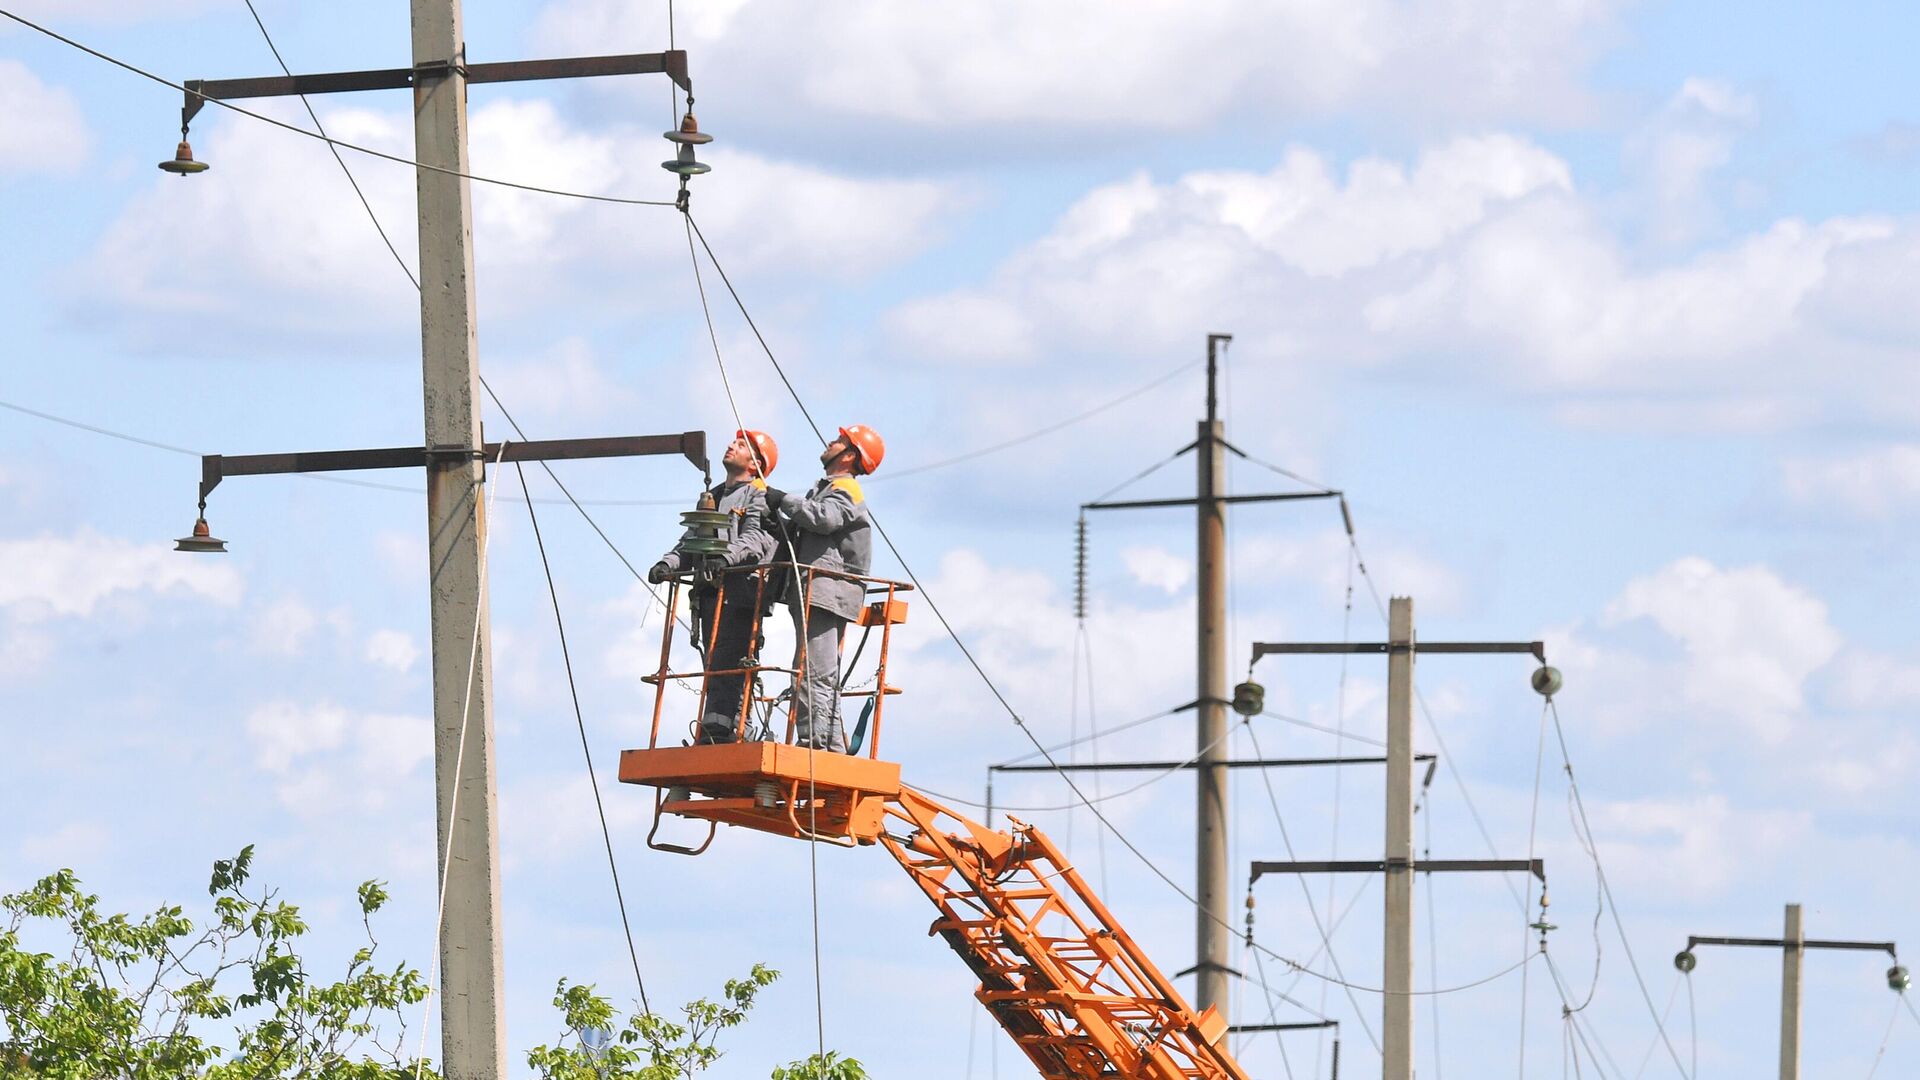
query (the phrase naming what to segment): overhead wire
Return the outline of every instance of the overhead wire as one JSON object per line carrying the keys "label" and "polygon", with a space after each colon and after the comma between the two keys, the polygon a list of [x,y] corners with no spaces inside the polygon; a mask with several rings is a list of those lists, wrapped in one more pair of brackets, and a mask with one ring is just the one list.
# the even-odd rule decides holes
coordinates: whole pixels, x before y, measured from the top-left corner
{"label": "overhead wire", "polygon": [[[650,1013],[651,1009],[625,901],[602,795],[599,788],[571,661],[557,589],[546,554],[533,498],[526,482],[523,467],[516,461],[516,472],[527,507],[555,615],[557,633],[586,768],[602,834],[618,910],[643,1010]],[[396,263],[416,290],[420,290],[419,278],[401,255],[333,140],[326,137],[323,125],[307,96],[300,94],[301,102],[349,183],[373,226]],[[288,76],[292,73],[253,1],[245,0],[246,6],[276,62]],[[524,434],[488,385],[487,392],[518,434]],[[598,532],[599,528],[581,507],[580,512]],[[559,480],[548,466],[547,472],[558,486]],[[612,547],[612,541],[602,531],[601,536]],[[479,627],[476,622],[475,645],[477,649]],[[504,458],[504,442],[499,455]],[[488,498],[495,498],[496,487]]]}
{"label": "overhead wire", "polygon": [[[817,1053],[825,1058],[823,969],[818,878],[818,852],[819,836],[817,826],[818,801],[816,796],[813,756],[808,754],[808,773],[809,826],[807,832],[809,858],[810,894],[817,1043]],[[744,432],[747,428],[731,387],[704,283],[698,254],[694,245],[694,230],[691,215],[682,210],[691,266],[715,361],[729,409],[739,430]],[[811,609],[802,608],[796,627],[797,649],[805,649],[806,622]],[[810,714],[815,705],[809,702],[811,735],[817,741],[821,718]],[[789,561],[798,566],[799,560],[789,537],[787,554]],[[802,690],[796,686],[793,692],[796,704]],[[833,721],[829,717],[826,722],[830,731]]]}
{"label": "overhead wire", "polygon": [[[1044,747],[1023,716],[1014,707],[952,625],[929,590],[902,555],[877,515],[869,509],[869,520],[958,651],[1023,736],[1037,748],[1077,798],[1139,862],[1190,905],[1205,913],[1196,897],[1159,867],[1135,842],[1113,824],[1072,777]],[[685,214],[702,248],[799,411],[823,446],[827,440],[754,320],[690,211]],[[1460,992],[1492,982],[1527,964],[1527,960],[1483,977],[1455,986],[1428,991],[1409,991],[1409,997]],[[1385,994],[1384,989],[1367,987],[1313,970],[1263,946],[1255,946],[1281,962],[1320,979],[1342,983],[1367,992]],[[1236,929],[1223,919],[1206,912],[1206,916],[1232,934]]]}
{"label": "overhead wire", "polygon": [[[571,663],[560,602],[534,505],[529,499],[527,506],[531,525],[552,605],[562,658],[585,765],[601,829],[619,913],[644,1012],[652,1013],[648,998],[622,888],[607,817],[593,762],[577,685]],[[523,493],[527,488],[523,466],[516,461],[515,468]]]}
{"label": "overhead wire", "polygon": [[1891,1040],[1894,1027],[1898,1020],[1901,1012],[1901,1002],[1896,1000],[1878,1048],[1875,1053],[1866,1080],[1871,1080],[1877,1073]]}
{"label": "overhead wire", "polygon": [[[1304,874],[1294,874],[1305,901],[1317,936],[1323,946],[1329,962],[1341,979],[1345,979],[1344,971],[1333,948],[1332,937],[1321,917]],[[1292,843],[1268,769],[1259,769],[1260,774],[1283,846],[1289,859],[1297,861],[1299,857]],[[1348,1000],[1376,1052],[1381,1051],[1381,1046],[1351,988],[1346,988]],[[1246,729],[1251,740],[1256,758],[1264,759],[1265,753],[1248,717],[1242,724]]]}
{"label": "overhead wire", "polygon": [[108,54],[5,9],[0,9],[0,16],[138,76],[238,114],[300,135],[372,157],[433,172],[491,185],[560,197],[615,204],[671,207],[676,204],[670,200],[654,200],[579,192],[499,179],[434,165],[338,139],[190,90],[185,86]]}
{"label": "overhead wire", "polygon": [[887,477],[874,479],[891,483],[906,477],[945,468],[995,454],[1060,431],[1106,412],[1138,397],[1191,370],[1196,364],[1187,362],[1119,396],[1072,416],[1046,425],[1018,436],[935,461],[891,471]]}

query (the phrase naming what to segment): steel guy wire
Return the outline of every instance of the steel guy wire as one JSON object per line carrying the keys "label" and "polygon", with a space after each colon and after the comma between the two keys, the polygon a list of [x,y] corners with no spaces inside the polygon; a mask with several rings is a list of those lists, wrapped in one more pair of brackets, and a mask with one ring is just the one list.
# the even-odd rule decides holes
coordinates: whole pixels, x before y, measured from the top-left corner
{"label": "steel guy wire", "polygon": [[[1685,977],[1682,973],[1676,972],[1668,1000],[1662,1011],[1662,1020],[1669,1016],[1678,997],[1682,982]],[[1640,1080],[1655,1051],[1659,1048],[1659,1040],[1657,1036],[1650,1041],[1632,1080]]]}
{"label": "steel guy wire", "polygon": [[1877,1072],[1892,1037],[1894,1025],[1898,1020],[1901,1011],[1901,1002],[1896,1000],[1878,1048],[1873,1058],[1872,1065],[1867,1075],[1867,1080],[1871,1080]]}
{"label": "steel guy wire", "polygon": [[1598,1032],[1592,1027],[1590,1019],[1582,1016],[1580,1010],[1569,1008],[1564,1004],[1568,999],[1566,979],[1550,953],[1543,953],[1549,973],[1557,992],[1563,1003],[1563,1016],[1573,1023],[1573,1030],[1579,1035],[1580,1043],[1586,1047],[1588,1055],[1602,1076],[1606,1076],[1606,1067],[1611,1067],[1615,1075],[1624,1078],[1624,1071],[1598,1036]]}
{"label": "steel guy wire", "polygon": [[[130,443],[191,457],[205,457],[204,452],[123,432],[6,401],[0,401],[1,408],[76,429]],[[315,473],[294,473],[297,477],[307,480],[417,495],[425,495],[425,489]],[[680,500],[581,500],[585,505],[680,505]],[[566,499],[542,499],[543,504],[566,505]],[[519,496],[508,496],[508,501],[519,501]]]}
{"label": "steel guy wire", "polygon": [[[374,225],[381,239],[399,266],[418,291],[419,287],[418,277],[412,268],[408,266],[374,212],[367,197],[336,146],[328,139],[328,149],[344,173],[355,194]],[[284,73],[291,78],[292,72],[281,55],[252,0],[245,0],[246,5],[272,54]],[[299,98],[320,136],[326,138],[324,128],[307,95],[300,93]]]}
{"label": "steel guy wire", "polygon": [[[437,945],[444,926],[446,899],[456,832],[459,824],[458,805],[463,782],[463,766],[483,620],[488,607],[485,599],[488,589],[487,568],[491,532],[483,529],[480,533],[477,552],[479,600],[475,605],[475,615],[471,634],[469,668],[462,692],[461,718],[449,800],[444,854],[440,860],[434,929],[436,944],[425,997],[421,1001],[420,1049],[416,1054],[415,1080],[420,1080],[424,1064],[425,1042],[427,1031],[426,1013],[437,989],[442,951]],[[496,469],[504,456],[507,443],[503,440],[496,457]],[[477,497],[478,493],[470,489],[468,497]],[[490,506],[493,488],[488,493],[487,500]]]}
{"label": "steel guy wire", "polygon": [[[1180,709],[1168,709],[1127,722],[1099,733],[1054,744],[1046,749],[1050,752],[1062,750],[1078,745],[1095,741],[1099,738],[1114,735],[1126,730],[1177,714]],[[1014,765],[1042,755],[1037,750],[1007,760],[1001,765]]]}
{"label": "steel guy wire", "polygon": [[[1128,788],[1108,794],[1054,805],[1038,806],[1012,806],[996,804],[992,808],[998,811],[1027,812],[1071,812],[1083,805],[1090,805],[1130,795],[1180,772],[1198,761],[1200,757],[1230,737],[1233,728],[1195,752],[1192,756]],[[984,808],[985,804],[947,795],[916,785],[907,785],[937,798],[961,803],[970,806]]]}
{"label": "steel guy wire", "polygon": [[1384,741],[1346,731],[1342,728],[1329,728],[1312,722],[1264,710],[1259,715],[1265,718],[1273,719],[1296,726],[1334,736],[1338,739],[1359,742],[1382,749],[1387,748]]}
{"label": "steel guy wire", "polygon": [[[1434,897],[1435,877],[1432,873],[1426,874],[1427,910],[1429,924],[1430,972],[1430,985],[1437,985],[1439,981],[1439,964],[1437,908]],[[1432,825],[1431,788],[1422,791],[1418,809],[1422,811],[1423,848],[1421,858],[1429,861],[1432,856]],[[1440,999],[1436,996],[1430,999],[1432,1017],[1434,1066],[1435,1080],[1442,1080],[1441,1027]]]}
{"label": "steel guy wire", "polygon": [[1916,1025],[1920,1025],[1920,1012],[1916,1012],[1910,997],[1904,991],[1899,993],[1899,997],[1909,1014],[1915,1021]]}
{"label": "steel guy wire", "polygon": [[[811,753],[808,757],[809,845],[809,875],[816,1018],[817,1052],[824,1059],[824,1000],[818,883],[818,836],[817,823],[818,801],[815,797],[814,761]],[[698,254],[694,246],[694,228],[690,214],[683,209],[683,216],[693,274],[716,365],[730,411],[739,430],[747,429],[732,391],[706,291]],[[810,608],[802,608],[795,632],[803,644],[807,635],[806,626]],[[821,736],[814,726],[820,722],[818,717],[811,717],[809,736],[816,740]],[[798,564],[799,559],[789,537],[787,551],[789,561]],[[797,702],[799,694],[797,687],[793,698]]]}
{"label": "steel guy wire", "polygon": [[[1321,918],[1310,887],[1304,875],[1294,875],[1306,902],[1313,925],[1337,976],[1344,980],[1344,971],[1333,948],[1331,932]],[[1260,769],[1260,773],[1283,845],[1290,860],[1298,860],[1299,856],[1292,844],[1268,770]],[[1351,989],[1347,987],[1347,997],[1375,1051],[1380,1052],[1381,1046]],[[1248,718],[1241,723],[1248,731],[1256,758],[1265,758],[1264,752]]]}
{"label": "steel guy wire", "polygon": [[[877,515],[869,511],[869,520],[957,649],[1022,734],[1038,749],[1075,795],[1135,858],[1186,902],[1231,933],[1238,930],[1226,921],[1206,912],[1195,897],[1152,861],[1127,835],[1119,830],[1050,754],[953,627],[938,604],[900,552]],[[743,301],[689,211],[686,216],[702,246],[769,361],[801,413],[823,445],[828,442],[746,308]],[[1518,964],[1459,986],[1430,991],[1408,991],[1409,996],[1459,992],[1495,981],[1527,963]],[[1313,970],[1261,946],[1256,946],[1276,959],[1314,977],[1374,993],[1386,993],[1383,989],[1358,986]]]}
{"label": "steel guy wire", "polygon": [[427,164],[419,161],[326,136],[236,105],[221,99],[208,97],[170,80],[103,52],[4,9],[0,9],[0,16],[141,77],[186,94],[192,94],[203,102],[303,136],[373,157],[433,172],[496,186],[561,197],[616,204],[672,207],[676,205],[672,200],[652,200],[577,192],[498,179]]}
{"label": "steel guy wire", "polygon": [[874,478],[890,483],[906,477],[944,468],[994,454],[1054,433],[1101,414],[1138,397],[1189,371],[1195,366],[1195,362],[1188,362],[1121,395],[1066,419],[1057,421],[1022,435],[946,458],[896,471],[884,478]]}
{"label": "steel guy wire", "polygon": [[[1275,1001],[1275,993],[1265,981],[1264,962],[1257,950],[1254,955],[1261,988],[1268,994],[1268,1023],[1273,1023],[1278,1011]],[[1276,1045],[1281,1058],[1285,1075],[1292,1080],[1293,1074],[1289,1058],[1286,1051],[1283,1032],[1277,1030],[1273,1032]]]}
{"label": "steel guy wire", "polygon": [[[1697,1074],[1684,1070],[1654,1006],[1624,927],[1617,902],[1611,892],[1596,846],[1592,852],[1596,873],[1607,908],[1621,940],[1628,964],[1650,1015],[1677,1068],[1690,1077]],[[1579,789],[1556,705],[1549,696],[1547,704],[1582,830],[1589,836],[1593,834]]]}
{"label": "steel guy wire", "polygon": [[[1339,673],[1336,694],[1335,733],[1337,739],[1345,739],[1346,699],[1351,655],[1343,650],[1339,659]],[[1342,619],[1342,644],[1350,644],[1351,638],[1354,567],[1358,559],[1357,549],[1348,545]],[[1338,859],[1344,770],[1336,767],[1333,771],[1333,793],[1329,849],[1329,859]],[[1330,912],[1333,906],[1337,881],[1337,875],[1329,875],[1327,882],[1327,904]],[[1324,1048],[1326,1032],[1322,1031],[1316,1041],[1315,1067],[1317,1073]],[[1321,1002],[1324,1007],[1327,988],[1323,985]]]}
{"label": "steel guy wire", "polygon": [[[1539,724],[1536,752],[1536,763],[1530,808],[1526,859],[1532,863],[1536,847],[1539,801],[1543,767],[1548,712],[1547,705],[1543,702]],[[1519,1021],[1518,1078],[1525,1080],[1525,1055],[1527,1030],[1528,982],[1527,973],[1523,970],[1521,979]],[[1521,909],[1522,956],[1529,954],[1533,947],[1532,928],[1525,923],[1532,898],[1533,877],[1529,874],[1526,881],[1526,902]]]}
{"label": "steel guy wire", "polygon": [[[651,1012],[621,885],[610,831],[594,767],[576,682],[572,668],[559,598],[533,503],[529,501],[527,505],[531,525],[553,608],[561,653],[585,764],[602,833],[619,913],[644,1012]],[[523,493],[528,493],[522,464],[516,461],[516,471]]]}

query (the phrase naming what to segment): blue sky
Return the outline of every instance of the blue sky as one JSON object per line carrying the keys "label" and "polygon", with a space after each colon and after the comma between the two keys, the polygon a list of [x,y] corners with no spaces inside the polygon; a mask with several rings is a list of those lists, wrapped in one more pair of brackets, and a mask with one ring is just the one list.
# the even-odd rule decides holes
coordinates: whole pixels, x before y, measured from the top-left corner
{"label": "blue sky", "polygon": [[[1179,379],[1019,449],[867,487],[908,562],[1040,737],[1059,741],[1093,725],[1073,678],[1073,508],[1192,439],[1205,334],[1227,330],[1229,435],[1252,454],[1347,490],[1377,587],[1414,596],[1426,638],[1543,638],[1569,680],[1560,702],[1582,795],[1646,987],[1688,1059],[1687,1002],[1668,960],[1689,934],[1774,935],[1783,902],[1804,902],[1810,935],[1920,942],[1909,879],[1920,841],[1907,783],[1919,762],[1920,640],[1905,613],[1920,492],[1916,203],[1920,148],[1909,6],[1466,0],[1165,4],[812,4],[740,0],[679,5],[715,172],[696,182],[694,212],[813,413],[879,427],[898,471],[1041,429],[1190,364]],[[407,493],[294,478],[229,480],[209,509],[232,554],[196,562],[167,550],[192,520],[193,459],[0,409],[0,714],[9,751],[0,886],[67,865],[123,907],[191,897],[211,860],[257,842],[260,874],[309,906],[322,942],[352,941],[351,886],[369,876],[392,882],[389,947],[424,964],[431,954],[433,881],[421,500]],[[238,453],[418,442],[418,333],[413,292],[321,144],[210,108],[192,130],[208,174],[180,182],[153,169],[175,142],[179,95],[16,27],[0,29],[4,401],[194,451]],[[733,429],[672,211],[478,187],[475,196],[482,369],[532,437]],[[517,1052],[556,1035],[546,997],[562,974],[626,994],[629,981],[526,508],[499,476],[492,556],[512,1044]],[[686,1000],[759,960],[786,971],[720,1073],[750,1077],[809,1049],[814,1016],[806,849],[730,832],[698,861],[646,851],[647,793],[602,783],[654,1000]],[[993,1076],[994,1043],[916,890],[877,852],[820,852],[826,1037],[886,1075]],[[1505,858],[1525,854],[1530,818],[1552,881],[1555,961],[1581,994],[1595,975],[1594,885],[1553,750],[1534,800],[1539,708],[1520,661],[1441,657],[1420,665],[1421,686],[1462,782],[1443,771],[1426,809],[1435,857],[1485,857],[1463,789]],[[474,171],[568,190],[669,198],[664,82],[475,88]],[[1104,727],[1191,699],[1191,521],[1174,512],[1100,516],[1092,523],[1092,702]],[[569,509],[539,502],[601,777],[643,736],[652,698],[638,680],[660,620],[620,562]],[[885,749],[921,784],[978,799],[986,766],[1030,748],[921,606],[905,631]],[[1252,507],[1233,515],[1234,656],[1254,640],[1339,638],[1349,553],[1330,505]],[[174,80],[268,74],[274,63],[242,3],[20,0],[9,9]],[[1510,1073],[1551,1075],[1566,1033],[1540,966],[1511,976],[1419,1006],[1420,1075]],[[469,57],[486,60],[665,48],[666,5],[555,0],[468,7]],[[1421,985],[1467,983],[1518,960],[1525,921],[1501,881],[1458,875],[1422,888]],[[1777,958],[1723,950],[1693,974],[1701,1076],[1754,1076],[1774,1068]],[[1817,953],[1808,963],[1807,1076],[1866,1075],[1896,1006],[1872,957]],[[562,474],[624,553],[642,567],[672,542],[675,507],[697,491],[692,469],[667,459],[566,465]],[[1082,813],[1032,812],[1105,882],[1111,904],[1168,971],[1191,963],[1191,909]],[[408,24],[398,5],[266,3],[259,11],[296,71],[404,65]],[[1279,771],[1274,797],[1301,857],[1378,850],[1380,777]],[[1259,670],[1276,712],[1378,735],[1383,670],[1268,659]],[[736,311],[716,302],[717,337],[743,414],[782,440],[781,484],[808,481],[809,433]],[[1610,919],[1602,921],[1588,1033],[1631,1076],[1656,1035]],[[1190,780],[1180,775],[1103,804],[1114,824],[1181,881],[1191,865]],[[373,93],[314,102],[337,137],[409,156],[406,99]],[[1261,943],[1303,961],[1318,943],[1298,885],[1270,877],[1256,888]],[[412,180],[402,165],[346,155],[405,259],[414,251]],[[1285,856],[1266,788],[1247,772],[1235,778],[1235,864]],[[1333,943],[1352,982],[1378,972],[1378,889],[1347,880],[1363,892]],[[1290,994],[1342,1023],[1344,1067],[1366,1073],[1378,1060],[1346,994],[1306,977]],[[1106,739],[1103,757],[1180,758],[1193,751],[1184,715]],[[1234,753],[1325,755],[1331,737],[1266,719]],[[1920,1024],[1894,1024],[1879,1075],[1920,1068]],[[1064,803],[1063,786],[1036,778],[995,792],[1004,804]],[[1291,1035],[1292,1075],[1326,1075],[1325,1045]],[[1256,1076],[1286,1075],[1272,1036],[1241,1048]],[[1130,490],[1172,496],[1192,482],[1183,461]],[[1236,1019],[1264,1018],[1263,991],[1243,986]],[[1235,491],[1286,485],[1242,462]],[[1361,587],[1351,633],[1382,632]],[[1643,1075],[1676,1075],[1661,1049]]]}

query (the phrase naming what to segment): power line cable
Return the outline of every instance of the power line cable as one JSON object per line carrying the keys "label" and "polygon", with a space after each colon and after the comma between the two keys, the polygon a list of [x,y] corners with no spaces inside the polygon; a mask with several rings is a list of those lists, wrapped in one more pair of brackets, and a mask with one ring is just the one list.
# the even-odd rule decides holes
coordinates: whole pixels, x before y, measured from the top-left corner
{"label": "power line cable", "polygon": [[[1317,935],[1336,974],[1345,979],[1344,972],[1333,949],[1331,933],[1321,918],[1310,887],[1302,873],[1294,876],[1299,885]],[[1298,861],[1298,855],[1291,841],[1268,770],[1259,769],[1261,776],[1283,845],[1290,860]],[[1348,1000],[1360,1020],[1363,1029],[1376,1052],[1381,1052],[1381,1046],[1357,1000],[1348,988],[1347,993]],[[1248,718],[1242,722],[1252,740],[1255,758],[1265,758],[1264,752]]]}
{"label": "power line cable", "polygon": [[[417,274],[405,261],[373,210],[367,197],[341,155],[337,146],[328,138],[328,149],[346,176],[354,192],[395,261],[418,291],[419,285]],[[285,74],[291,77],[292,73],[275,44],[252,0],[245,0],[246,5],[275,59]],[[326,138],[325,130],[307,95],[300,93],[299,98],[320,136]]]}
{"label": "power line cable", "polygon": [[[1687,1077],[1697,1075],[1684,1069],[1654,1006],[1624,927],[1617,902],[1613,896],[1596,848],[1592,853],[1597,877],[1607,908],[1621,940],[1628,964],[1647,1009],[1677,1068]],[[1592,836],[1592,829],[1577,782],[1556,704],[1549,696],[1547,703],[1567,778],[1582,829],[1588,836]]]}
{"label": "power line cable", "polygon": [[[1204,912],[1197,899],[1148,857],[1127,835],[1119,830],[1050,754],[953,627],[930,592],[900,552],[877,515],[869,508],[868,519],[957,649],[1016,727],[1042,754],[1074,794],[1139,862],[1195,909]],[[685,216],[713,266],[788,393],[823,446],[827,440],[745,306],[743,301],[690,212]],[[1523,962],[1457,986],[1429,991],[1408,991],[1410,997],[1459,992],[1496,981],[1527,963]],[[1372,993],[1385,993],[1384,989],[1364,987],[1313,970],[1262,946],[1255,946],[1281,962],[1320,979],[1339,982]],[[1223,919],[1206,912],[1206,916],[1231,933],[1237,930]]]}
{"label": "power line cable", "polygon": [[[533,503],[529,499],[527,506],[538,553],[551,599],[562,658],[587,773],[601,829],[619,913],[644,1012],[651,1012],[619,876],[610,830],[594,766],[575,677],[572,668],[559,598]],[[516,471],[523,493],[528,493],[523,466],[516,461]]]}
{"label": "power line cable", "polygon": [[136,75],[185,94],[192,94],[203,102],[300,135],[373,157],[416,168],[486,184],[554,196],[615,204],[671,207],[677,205],[671,200],[653,200],[578,192],[498,179],[433,165],[327,136],[247,109],[218,98],[208,97],[177,83],[77,41],[5,9],[0,9],[0,16]]}
{"label": "power line cable", "polygon": [[1898,1020],[1901,1010],[1901,1002],[1897,1000],[1891,1013],[1881,1041],[1873,1059],[1872,1064],[1867,1075],[1867,1080],[1871,1080],[1876,1074],[1890,1042],[1895,1024]]}
{"label": "power line cable", "polygon": [[1092,418],[1140,396],[1191,370],[1196,364],[1188,362],[1121,395],[1085,411],[1018,436],[943,459],[891,472],[889,476],[875,479],[890,483],[906,477],[952,466],[1000,452],[1030,442]]}

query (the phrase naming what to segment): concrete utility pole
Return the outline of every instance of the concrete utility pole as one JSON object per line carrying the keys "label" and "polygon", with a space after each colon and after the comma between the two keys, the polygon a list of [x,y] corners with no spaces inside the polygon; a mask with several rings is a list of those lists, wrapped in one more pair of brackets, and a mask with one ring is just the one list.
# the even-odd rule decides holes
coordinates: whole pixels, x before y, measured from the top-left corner
{"label": "concrete utility pole", "polygon": [[[412,66],[408,68],[185,82],[177,156],[159,167],[184,176],[207,171],[184,140],[191,120],[208,101],[411,87],[415,106],[424,411],[425,446],[242,456],[203,455],[199,521],[176,550],[218,553],[226,543],[213,537],[204,517],[207,495],[227,476],[426,466],[427,478],[438,863],[446,874],[441,932],[442,1073],[451,1080],[497,1080],[507,1074],[499,930],[501,899],[489,637],[483,553],[486,533],[482,488],[487,458],[510,462],[678,454],[708,473],[704,433],[482,444],[475,325],[467,105],[468,84],[662,73],[692,96],[684,51],[474,64],[466,57],[459,0],[411,0]],[[686,208],[686,178],[707,171],[692,155],[692,145],[709,141],[689,115],[665,137],[681,146],[678,158],[662,166],[681,177],[680,208]]]}
{"label": "concrete utility pole", "polygon": [[485,522],[474,294],[464,37],[459,0],[411,0],[417,160],[433,168],[417,169],[424,407],[431,590],[431,655],[434,701],[437,850],[446,877],[444,918],[440,940],[442,983],[442,1067],[449,1080],[492,1080],[508,1076],[500,925],[501,895],[489,623],[483,564]]}
{"label": "concrete utility pole", "polygon": [[1226,556],[1224,518],[1226,505],[1340,498],[1340,492],[1330,490],[1234,495],[1222,494],[1226,451],[1246,455],[1228,443],[1218,413],[1217,377],[1220,345],[1232,341],[1231,335],[1216,333],[1207,336],[1206,418],[1199,422],[1197,439],[1179,452],[1196,451],[1198,471],[1196,497],[1134,500],[1102,500],[1082,504],[1081,511],[1194,506],[1197,512],[1197,699],[1188,706],[1197,710],[1198,726],[1196,845],[1196,965],[1175,974],[1196,974],[1195,1005],[1203,1010],[1211,1006],[1225,1019],[1229,1002],[1229,976],[1238,975],[1228,964],[1234,932],[1230,919],[1229,870],[1227,855],[1227,775],[1231,764],[1224,738],[1227,728]]}
{"label": "concrete utility pole", "polygon": [[[1384,911],[1382,1033],[1383,1080],[1413,1080],[1413,896],[1415,872],[1529,872],[1545,883],[1543,860],[1413,860],[1414,795],[1413,764],[1421,756],[1413,752],[1414,663],[1417,653],[1466,654],[1531,654],[1542,662],[1532,682],[1537,692],[1549,695],[1560,687],[1558,671],[1546,666],[1542,642],[1417,642],[1411,598],[1394,596],[1390,601],[1388,641],[1359,643],[1253,643],[1250,668],[1266,655],[1386,654],[1388,658],[1385,849],[1381,860],[1259,861],[1252,863],[1250,884],[1271,873],[1384,873]],[[1259,688],[1250,682],[1235,692],[1237,701],[1242,690]]]}
{"label": "concrete utility pole", "polygon": [[1198,751],[1196,833],[1196,865],[1198,909],[1196,916],[1196,1004],[1201,1010],[1211,1006],[1224,1018],[1228,1013],[1231,939],[1228,844],[1227,709],[1226,573],[1225,506],[1217,499],[1225,471],[1225,440],[1217,400],[1217,349],[1229,335],[1208,334],[1206,414],[1197,431],[1197,677]]}
{"label": "concrete utility pole", "polygon": [[1911,985],[1910,973],[1898,960],[1896,944],[1890,941],[1809,940],[1805,937],[1801,904],[1785,904],[1784,933],[1781,939],[1729,937],[1689,936],[1686,948],[1674,957],[1674,966],[1689,977],[1697,965],[1696,948],[1702,945],[1778,948],[1782,950],[1782,979],[1779,1071],[1780,1080],[1799,1080],[1800,1074],[1804,961],[1806,952],[1811,949],[1858,951],[1883,951],[1896,961],[1886,974],[1888,987],[1897,993],[1904,993]]}
{"label": "concrete utility pole", "polygon": [[1802,999],[1805,940],[1802,922],[1802,905],[1795,903],[1785,905],[1784,930],[1782,950],[1783,964],[1779,1068],[1780,1080],[1799,1080],[1800,1070],[1801,1003]]}
{"label": "concrete utility pole", "polygon": [[1413,1070],[1413,849],[1413,699],[1414,653],[1413,599],[1407,597],[1395,597],[1390,600],[1387,719],[1386,812],[1385,818],[1383,985],[1383,1080],[1412,1080]]}

